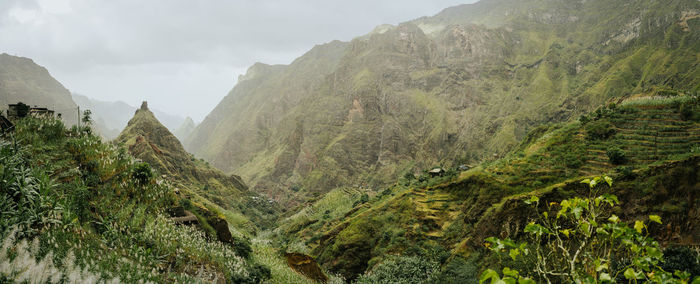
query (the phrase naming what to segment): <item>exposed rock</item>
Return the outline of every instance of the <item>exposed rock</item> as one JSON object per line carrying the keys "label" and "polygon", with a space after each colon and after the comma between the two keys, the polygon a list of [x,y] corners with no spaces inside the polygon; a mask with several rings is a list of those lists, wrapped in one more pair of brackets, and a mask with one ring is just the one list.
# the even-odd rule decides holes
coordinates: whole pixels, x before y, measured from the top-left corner
{"label": "exposed rock", "polygon": [[317,282],[326,283],[329,279],[323,272],[317,262],[312,257],[299,253],[285,253],[285,257],[290,268],[299,273]]}

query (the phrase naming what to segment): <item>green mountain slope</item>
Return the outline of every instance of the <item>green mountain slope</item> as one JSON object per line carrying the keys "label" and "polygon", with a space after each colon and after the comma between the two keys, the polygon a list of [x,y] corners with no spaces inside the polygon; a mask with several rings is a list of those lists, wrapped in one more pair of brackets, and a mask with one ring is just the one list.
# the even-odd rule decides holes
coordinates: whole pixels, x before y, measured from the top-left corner
{"label": "green mountain slope", "polygon": [[256,226],[266,225],[265,216],[271,213],[272,207],[255,193],[250,192],[244,182],[236,175],[226,175],[186,152],[176,137],[156,119],[145,103],[137,110],[127,126],[117,138],[115,142],[127,148],[130,154],[150,164],[163,178],[168,180],[176,187],[205,200],[212,202],[221,208],[242,214],[231,219],[237,227],[246,227],[251,230],[255,230]]}
{"label": "green mountain slope", "polygon": [[[47,283],[71,282],[78,283],[113,282],[189,283],[209,282],[224,283],[259,283],[269,277],[269,271],[250,258],[250,247],[236,238],[225,240],[217,234],[212,235],[204,224],[211,225],[217,233],[230,230],[225,224],[200,222],[198,227],[183,225],[177,215],[178,208],[194,206],[200,200],[190,199],[166,179],[156,176],[123,149],[105,143],[85,129],[68,129],[58,120],[27,117],[18,121],[14,132],[0,137],[0,264],[0,283],[26,282]],[[219,220],[219,216],[203,216],[209,221]]]}
{"label": "green mountain slope", "polygon": [[9,104],[14,104],[18,102],[22,102],[31,106],[46,107],[54,110],[62,115],[63,121],[70,125],[76,124],[78,120],[79,115],[77,111],[77,105],[73,101],[70,93],[61,83],[54,79],[44,67],[38,65],[28,58],[18,57],[12,56],[4,53],[0,55],[0,110],[6,110]]}
{"label": "green mountain slope", "polygon": [[501,156],[515,147],[528,131],[543,123],[568,120],[603,104],[639,94],[662,93],[671,88],[682,92],[697,91],[699,84],[700,21],[695,17],[700,9],[698,1],[635,1],[619,2],[601,1],[486,1],[450,8],[439,14],[391,27],[383,26],[348,43],[335,42],[316,47],[288,66],[254,65],[229,94],[202,123],[186,143],[188,149],[225,171],[238,173],[256,190],[267,194],[284,203],[296,204],[337,187],[360,185],[379,187],[389,184],[404,173],[440,164],[474,163],[493,155]]}
{"label": "green mountain slope", "polygon": [[[697,97],[682,96],[670,98],[647,98],[632,100],[613,108],[602,108],[579,122],[545,125],[531,132],[517,148],[503,158],[453,176],[430,178],[425,174],[418,179],[403,178],[396,184],[382,191],[370,191],[352,188],[335,190],[283,220],[276,231],[282,244],[290,251],[301,251],[315,256],[327,268],[348,278],[353,278],[393,255],[419,256],[426,260],[438,258],[444,268],[457,259],[467,259],[473,268],[468,278],[476,278],[479,269],[496,260],[488,258],[488,250],[483,246],[485,237],[494,236],[516,238],[533,216],[523,201],[538,195],[544,204],[587,193],[587,186],[580,183],[583,178],[607,174],[615,179],[614,194],[619,197],[622,204],[619,216],[626,220],[636,220],[655,213],[663,218],[664,225],[651,228],[653,234],[663,245],[697,245],[700,241],[700,221],[696,212],[700,195],[700,120],[697,114],[700,107]],[[618,148],[623,158],[607,153]]]}

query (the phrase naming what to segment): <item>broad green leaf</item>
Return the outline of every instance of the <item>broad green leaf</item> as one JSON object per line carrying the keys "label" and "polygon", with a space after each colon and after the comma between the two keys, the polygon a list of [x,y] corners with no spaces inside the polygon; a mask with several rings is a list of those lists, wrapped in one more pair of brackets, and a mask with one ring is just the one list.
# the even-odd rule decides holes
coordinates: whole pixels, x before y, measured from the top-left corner
{"label": "broad green leaf", "polygon": [[588,236],[590,227],[590,224],[587,222],[581,222],[579,225],[579,227],[582,233],[583,233],[587,236]]}
{"label": "broad green leaf", "polygon": [[533,280],[529,278],[525,277],[521,277],[518,281],[518,284],[535,284],[537,283]]}
{"label": "broad green leaf", "polygon": [[573,208],[572,207],[572,212],[577,220],[581,218],[582,211],[583,213],[583,208],[578,206]]}
{"label": "broad green leaf", "polygon": [[630,250],[634,253],[638,253],[640,250],[639,246],[635,244],[633,244],[630,246]]}
{"label": "broad green leaf", "polygon": [[596,180],[600,178],[597,178],[595,179],[591,181],[590,180],[589,187],[591,188],[593,188],[597,185],[598,181]]}
{"label": "broad green leaf", "polygon": [[613,214],[612,216],[608,218],[608,222],[609,221],[616,224],[619,223],[620,220],[619,217]]}
{"label": "broad green leaf", "polygon": [[500,275],[495,271],[491,269],[486,269],[481,275],[481,277],[479,281],[480,284],[485,282],[489,280],[491,280],[491,283],[493,283],[497,281],[500,281]]}
{"label": "broad green leaf", "polygon": [[604,179],[607,184],[611,187],[613,183],[613,179],[606,175],[605,177],[604,175]]}
{"label": "broad green leaf", "polygon": [[612,277],[607,273],[601,273],[599,277],[599,280],[602,281],[612,281]]}
{"label": "broad green leaf", "polygon": [[589,184],[590,185],[591,180],[589,179],[585,179],[580,182],[582,183]]}
{"label": "broad green leaf", "polygon": [[661,258],[663,257],[663,254],[658,248],[654,247],[646,247],[647,254],[651,257],[660,259]]}
{"label": "broad green leaf", "polygon": [[637,279],[637,274],[634,269],[630,268],[628,268],[624,273],[624,277],[629,280]]}
{"label": "broad green leaf", "polygon": [[649,217],[650,221],[655,222],[659,224],[662,224],[661,217],[657,215],[649,215]]}
{"label": "broad green leaf", "polygon": [[544,234],[549,234],[550,232],[548,229],[540,225],[533,222],[532,222],[525,226],[524,232],[538,235],[539,236],[543,235]]}
{"label": "broad green leaf", "polygon": [[517,277],[519,276],[519,272],[517,270],[513,270],[508,267],[504,267],[502,271],[503,271],[503,275],[506,276]]}
{"label": "broad green leaf", "polygon": [[[516,258],[519,254],[520,256],[520,250],[516,248],[517,249],[511,249],[509,253],[509,256],[514,260],[516,260]],[[505,272],[504,273],[505,275]]]}
{"label": "broad green leaf", "polygon": [[599,272],[605,269],[605,270],[609,269],[609,267],[607,263],[602,263],[604,264],[597,265],[596,270],[597,271]]}
{"label": "broad green leaf", "polygon": [[570,234],[570,230],[568,229],[564,229],[566,230],[560,230],[561,234],[562,233],[568,238]]}
{"label": "broad green leaf", "polygon": [[602,234],[605,235],[610,234],[603,228],[597,228],[596,231],[598,234]]}
{"label": "broad green leaf", "polygon": [[530,199],[525,201],[525,203],[529,205],[529,204],[536,203],[540,200],[539,199],[537,196],[532,196]]}
{"label": "broad green leaf", "polygon": [[635,221],[634,229],[639,233],[641,234],[643,229],[644,229],[644,223],[641,221]]}

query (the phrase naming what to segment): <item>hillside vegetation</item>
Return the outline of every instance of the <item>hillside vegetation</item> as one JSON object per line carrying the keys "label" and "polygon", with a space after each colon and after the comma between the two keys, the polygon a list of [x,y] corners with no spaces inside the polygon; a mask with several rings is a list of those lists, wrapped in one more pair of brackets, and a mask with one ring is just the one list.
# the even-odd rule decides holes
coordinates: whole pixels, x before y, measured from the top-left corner
{"label": "hillside vegetation", "polygon": [[[533,218],[523,201],[538,195],[541,204],[587,194],[587,187],[579,182],[584,178],[607,174],[612,176],[616,183],[612,193],[618,196],[622,206],[614,213],[624,220],[633,221],[652,213],[661,216],[664,225],[650,226],[650,232],[663,246],[680,245],[696,245],[700,240],[700,221],[696,212],[699,199],[700,125],[698,118],[683,115],[685,109],[698,110],[698,97],[678,96],[659,98],[644,98],[602,108],[581,117],[582,121],[546,125],[532,131],[515,150],[501,159],[485,163],[481,166],[461,173],[432,178],[424,174],[416,178],[408,174],[392,186],[380,191],[353,189],[334,190],[283,221],[275,231],[282,246],[289,251],[302,251],[318,257],[319,261],[330,269],[352,279],[381,263],[393,263],[392,256],[417,257],[422,262],[434,262],[439,273],[469,272],[468,279],[477,279],[477,273],[493,260],[483,245],[488,236],[518,239],[522,230]],[[611,154],[611,148],[618,149],[623,159]],[[601,132],[599,125],[605,126]]]}
{"label": "hillside vegetation", "polygon": [[[186,141],[186,148],[226,172],[240,174],[253,188],[285,204],[299,204],[337,188],[363,185],[375,188],[385,187],[406,173],[438,165],[452,166],[477,163],[486,158],[501,157],[516,147],[529,131],[543,124],[567,121],[609,102],[616,102],[642,94],[664,94],[668,89],[680,93],[697,92],[699,87],[700,21],[696,16],[700,11],[700,2],[691,0],[657,1],[543,1],[485,0],[478,3],[449,8],[438,14],[393,26],[383,26],[350,42],[333,42],[317,46],[287,66],[256,63]],[[591,162],[590,171],[603,164]]]}
{"label": "hillside vegetation", "polygon": [[178,225],[170,218],[178,207],[195,202],[180,194],[169,180],[156,176],[148,165],[137,161],[123,148],[103,143],[86,128],[65,128],[59,120],[26,118],[17,122],[15,133],[4,134],[0,140],[0,194],[0,237],[2,244],[0,255],[0,281],[59,282],[197,282],[201,281],[247,283],[256,283],[269,277],[270,270],[257,264],[246,254],[242,243],[220,242],[206,231],[195,227]]}
{"label": "hillside vegetation", "polygon": [[226,175],[201,160],[196,159],[184,150],[179,141],[171,132],[156,119],[153,113],[149,109],[145,101],[137,112],[114,142],[126,147],[131,155],[147,163],[161,174],[161,178],[165,179],[185,193],[190,194],[204,200],[212,206],[220,207],[238,213],[235,217],[231,215],[230,221],[235,221],[235,228],[244,228],[253,233],[258,226],[269,226],[271,215],[275,212],[274,204],[250,191],[240,177],[233,175]]}

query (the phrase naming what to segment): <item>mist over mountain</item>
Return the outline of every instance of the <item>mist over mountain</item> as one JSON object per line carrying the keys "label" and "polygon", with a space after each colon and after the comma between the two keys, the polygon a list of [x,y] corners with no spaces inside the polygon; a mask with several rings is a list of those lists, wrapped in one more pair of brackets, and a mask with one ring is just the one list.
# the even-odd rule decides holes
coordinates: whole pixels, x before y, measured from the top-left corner
{"label": "mist over mountain", "polygon": [[[300,201],[339,186],[368,185],[376,187],[390,184],[403,173],[440,165],[449,166],[502,156],[515,146],[529,130],[540,124],[568,120],[607,102],[667,88],[696,90],[699,80],[696,54],[699,49],[695,20],[685,20],[697,14],[698,1],[640,1],[620,2],[598,1],[483,1],[478,3],[449,8],[434,16],[422,18],[395,26],[381,26],[371,33],[348,42],[332,42],[315,47],[289,65],[254,64],[234,88],[197,128],[186,142],[186,147],[224,171],[237,172],[254,188],[284,202],[291,200]],[[291,187],[301,187],[303,191],[290,191]]]}
{"label": "mist over mountain", "polygon": [[[0,120],[0,283],[125,282],[174,283],[619,283],[700,283],[700,77],[700,0],[485,0],[448,8],[438,13],[394,25],[381,25],[347,42],[338,40],[316,45],[288,65],[254,63],[199,125],[187,114],[151,110],[145,100],[138,109],[121,101],[107,102],[72,93],[30,59],[0,54],[0,105],[19,101],[63,111],[62,121],[37,110]],[[32,20],[31,7],[8,2],[14,20]],[[216,26],[207,36],[226,38],[241,27]],[[265,2],[264,8],[292,15],[280,3]],[[285,37],[262,33],[264,41],[283,41]],[[212,3],[191,3],[193,9],[219,7]],[[87,110],[79,127],[77,109]],[[201,48],[198,42],[182,48]],[[186,101],[197,101],[199,91]]]}
{"label": "mist over mountain", "polygon": [[[84,110],[89,108],[92,112],[93,118],[98,131],[108,140],[116,138],[122,130],[126,127],[127,123],[132,117],[137,108],[121,101],[115,101],[111,102],[92,99],[83,95],[73,93],[71,98]],[[186,122],[182,116],[169,114],[154,108],[153,113],[169,130],[174,131],[178,129],[182,124]]]}
{"label": "mist over mountain", "polygon": [[70,91],[64,87],[61,83],[54,79],[44,67],[38,65],[32,60],[28,58],[12,56],[4,53],[0,55],[0,110],[6,110],[9,104],[14,104],[22,102],[32,107],[45,107],[56,111],[57,114],[60,113],[64,121],[69,125],[76,124],[79,116],[76,103],[72,101]]}

